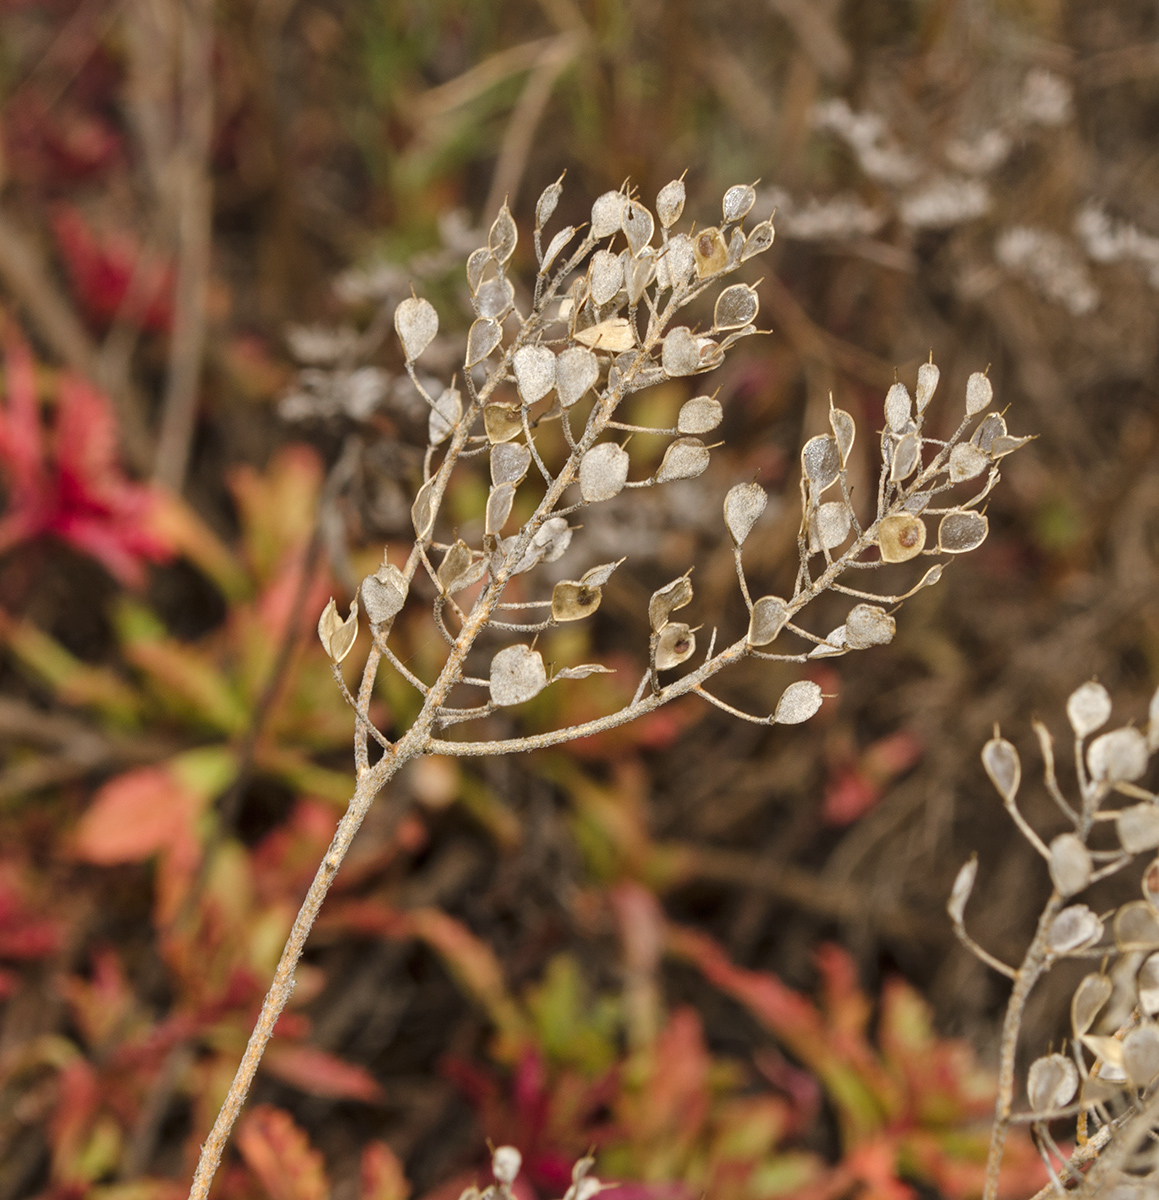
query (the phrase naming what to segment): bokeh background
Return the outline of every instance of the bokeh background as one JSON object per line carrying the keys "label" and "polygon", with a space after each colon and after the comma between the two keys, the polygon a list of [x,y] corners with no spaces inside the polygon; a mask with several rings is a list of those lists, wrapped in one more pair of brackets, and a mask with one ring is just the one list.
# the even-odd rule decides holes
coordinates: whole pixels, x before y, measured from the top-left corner
{"label": "bokeh background", "polygon": [[[739,0],[509,0],[502,4],[385,0],[7,0],[0,9],[0,290],[5,358],[0,428],[0,1197],[177,1198],[231,1074],[294,910],[351,787],[350,722],[312,630],[319,610],[407,537],[426,428],[389,329],[389,314],[414,283],[444,319],[430,366],[451,371],[467,321],[462,264],[506,196],[523,235],[516,261],[529,279],[534,198],[566,170],[562,223],[585,221],[594,196],[631,178],[646,201],[684,171],[690,214],[711,225],[727,185],[757,181],[761,218],[776,207],[777,243],[755,270],[768,336],[743,343],[718,374],[725,443],[695,485],[593,511],[584,535],[593,562],[629,553],[590,629],[552,642],[560,657],[593,653],[622,668],[491,725],[497,736],[585,719],[616,704],[646,655],[648,594],[695,561],[698,619],[735,633],[741,623],[719,501],[732,482],[758,478],[775,499],[745,555],[756,592],[785,592],[796,572],[797,454],[825,427],[829,395],[859,421],[852,476],[871,489],[884,390],[932,354],[942,371],[941,427],[953,429],[967,374],[986,367],[1011,431],[1038,437],[1004,465],[986,544],[903,608],[895,642],[813,672],[832,700],[804,727],[762,730],[692,703],[566,750],[510,759],[415,765],[367,825],[323,919],[218,1187],[226,1200],[449,1197],[486,1173],[486,1137],[520,1146],[525,1198],[562,1195],[574,1160],[595,1146],[598,1172],[638,1198],[974,1196],[1005,984],[957,947],[942,906],[957,868],[976,849],[982,864],[968,916],[975,935],[998,956],[1017,961],[1050,885],[1035,853],[1015,837],[977,757],[996,721],[1036,773],[1035,715],[1066,744],[1064,698],[1093,675],[1113,692],[1118,720],[1142,720],[1159,674],[1159,501],[1156,327],[1159,314],[1159,9],[1143,0]],[[1027,1054],[1060,1037],[1069,982],[1063,971],[1031,1001]],[[793,674],[758,664],[727,679],[725,698],[767,712]],[[438,636],[419,610],[399,633],[417,670],[433,664]],[[1006,1195],[1029,1196],[1042,1180],[1033,1149],[1011,1148]],[[376,712],[388,730],[414,712],[405,690],[384,681]],[[660,425],[689,394],[672,383],[641,400]],[[1050,834],[1058,816],[1031,786],[1025,811]],[[482,494],[465,482],[450,503],[468,521]]]}

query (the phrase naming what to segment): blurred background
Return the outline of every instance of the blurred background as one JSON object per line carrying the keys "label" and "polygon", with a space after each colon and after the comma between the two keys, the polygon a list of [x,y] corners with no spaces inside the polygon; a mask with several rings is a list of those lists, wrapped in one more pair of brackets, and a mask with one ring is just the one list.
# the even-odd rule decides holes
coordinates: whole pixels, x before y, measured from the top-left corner
{"label": "blurred background", "polygon": [[[968,373],[987,368],[1009,428],[1038,439],[1005,462],[985,545],[904,606],[894,643],[813,670],[831,700],[806,726],[760,729],[691,702],[567,749],[517,758],[415,764],[366,825],[322,919],[218,1185],[225,1200],[448,1197],[487,1173],[486,1138],[521,1148],[525,1198],[560,1196],[589,1148],[624,1200],[977,1195],[1005,983],[958,948],[942,909],[957,867],[976,849],[982,862],[968,923],[991,952],[1018,962],[1050,885],[1040,861],[1013,833],[977,757],[995,722],[1021,748],[1029,784],[1039,770],[1033,716],[1057,733],[1065,787],[1065,696],[1094,675],[1116,696],[1116,720],[1142,720],[1159,672],[1159,501],[1156,325],[1159,312],[1159,7],[1143,0],[744,0],[726,5],[675,0],[332,0],[6,0],[0,8],[0,318],[5,359],[0,432],[0,1197],[177,1199],[235,1066],[292,916],[352,786],[351,723],[312,629],[328,595],[345,604],[386,543],[403,552],[427,434],[388,323],[412,284],[439,307],[443,332],[423,363],[450,375],[468,322],[462,265],[506,197],[522,234],[515,264],[529,280],[535,197],[566,170],[560,223],[585,222],[594,196],[631,178],[645,202],[685,171],[689,215],[712,225],[726,186],[757,181],[759,219],[775,208],[776,244],[755,268],[767,336],[745,342],[718,374],[725,444],[697,483],[593,510],[583,537],[593,562],[629,553],[590,629],[554,636],[558,656],[592,653],[621,668],[490,722],[495,737],[584,720],[624,702],[647,652],[647,595],[695,561],[698,618],[736,636],[742,627],[719,505],[729,485],[757,478],[774,498],[745,555],[758,594],[791,588],[796,569],[798,450],[826,427],[829,395],[859,421],[851,475],[871,491],[884,391],[932,354],[943,374],[933,422],[952,430]],[[765,713],[795,674],[759,663],[726,677],[726,700]],[[1061,1037],[1069,993],[1064,969],[1031,1000],[1027,1054]],[[1029,1141],[1008,1150],[1007,1196],[1029,1196],[1046,1177]],[[434,664],[438,638],[420,608],[398,633],[419,674]],[[664,425],[689,393],[672,382],[640,396],[639,416]],[[388,731],[415,712],[408,694],[384,678],[375,713]],[[1058,819],[1040,787],[1027,787],[1026,813],[1051,835]],[[483,493],[465,480],[450,501],[466,521]]]}

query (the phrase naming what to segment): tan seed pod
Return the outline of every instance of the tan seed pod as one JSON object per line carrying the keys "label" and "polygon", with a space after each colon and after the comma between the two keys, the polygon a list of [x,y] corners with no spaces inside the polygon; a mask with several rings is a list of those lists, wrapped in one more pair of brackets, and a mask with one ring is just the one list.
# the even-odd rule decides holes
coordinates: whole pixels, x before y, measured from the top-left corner
{"label": "tan seed pod", "polygon": [[599,376],[599,363],[594,352],[584,347],[578,346],[564,350],[558,357],[556,363],[556,391],[561,407],[568,408],[580,400],[597,381]]}
{"label": "tan seed pod", "polygon": [[486,560],[482,557],[477,557],[462,540],[458,539],[445,554],[437,573],[438,582],[443,593],[449,595],[469,586],[480,579],[486,571]]}
{"label": "tan seed pod", "polygon": [[1159,1074],[1159,1028],[1152,1021],[1144,1021],[1123,1037],[1123,1069],[1132,1085],[1137,1088],[1144,1088],[1150,1085]]}
{"label": "tan seed pod", "polygon": [[996,461],[1019,449],[1034,439],[1028,436],[1019,437],[1002,435],[994,438],[991,444],[990,453],[991,460]]}
{"label": "tan seed pod", "polygon": [[657,279],[661,290],[667,288],[680,289],[696,270],[696,257],[691,238],[681,233],[670,237],[666,248],[657,260]]}
{"label": "tan seed pod", "polygon": [[968,443],[960,443],[951,450],[949,461],[949,478],[951,483],[959,483],[975,478],[983,472],[990,464],[989,456],[979,448]]}
{"label": "tan seed pod", "polygon": [[1149,756],[1146,740],[1139,730],[1129,727],[1125,727],[1097,737],[1091,744],[1087,753],[1088,769],[1093,780],[1110,784],[1132,782],[1142,776],[1146,770]]}
{"label": "tan seed pod", "polygon": [[696,233],[693,239],[693,251],[695,258],[695,267],[698,278],[703,279],[715,275],[728,264],[728,249],[723,237],[717,228],[707,228]]}
{"label": "tan seed pod", "polygon": [[1127,808],[1121,811],[1116,820],[1116,832],[1123,849],[1131,855],[1159,847],[1159,806],[1151,802],[1145,802]]}
{"label": "tan seed pod", "polygon": [[633,348],[636,343],[635,335],[632,325],[626,318],[613,317],[581,330],[577,329],[574,335],[575,339],[592,349],[606,351],[612,353],[619,353]]}
{"label": "tan seed pod", "polygon": [[854,650],[865,649],[872,646],[889,644],[895,636],[896,626],[894,619],[879,606],[863,603],[855,606],[850,612],[845,623],[847,647]]}
{"label": "tan seed pod", "polygon": [[608,582],[612,575],[625,558],[616,561],[598,565],[588,569],[582,576],[581,582],[590,587],[601,587]]}
{"label": "tan seed pod", "polygon": [[1049,948],[1056,954],[1065,954],[1085,949],[1099,941],[1103,933],[1103,923],[1087,905],[1077,904],[1063,909],[1049,925],[1047,939]]}
{"label": "tan seed pod", "polygon": [[477,293],[488,265],[494,263],[491,253],[485,246],[472,252],[468,257],[466,264],[466,273],[470,291],[473,296]]}
{"label": "tan seed pod", "polygon": [[959,869],[947,905],[947,911],[956,926],[960,926],[964,920],[964,911],[976,880],[978,868],[978,860],[976,854]]}
{"label": "tan seed pod", "polygon": [[926,362],[919,366],[917,375],[916,404],[919,415],[925,411],[932,399],[940,379],[940,370],[933,362]]}
{"label": "tan seed pod", "polygon": [[703,434],[711,431],[719,425],[723,418],[723,408],[716,399],[701,395],[685,402],[680,410],[676,427],[681,434]]}
{"label": "tan seed pod", "polygon": [[408,581],[398,568],[385,561],[374,574],[366,577],[359,586],[363,609],[371,626],[378,626],[392,619],[404,606],[409,586]]}
{"label": "tan seed pod", "polygon": [[474,308],[479,317],[501,321],[513,306],[515,294],[513,284],[505,276],[496,276],[481,283],[474,297]]}
{"label": "tan seed pod", "polygon": [[536,225],[540,228],[547,224],[554,212],[562,195],[562,175],[560,179],[549,185],[541,192],[536,205]]}
{"label": "tan seed pod", "polygon": [[562,679],[579,680],[589,677],[594,674],[608,674],[615,673],[614,669],[598,663],[590,663],[562,669],[555,673],[553,679]]}
{"label": "tan seed pod", "polygon": [[895,563],[907,561],[920,554],[925,545],[926,537],[926,525],[917,517],[908,513],[899,513],[883,518],[878,527],[878,544],[882,562]]}
{"label": "tan seed pod", "polygon": [[724,519],[726,527],[736,546],[742,546],[756,522],[764,511],[768,501],[766,492],[756,483],[734,485],[727,493],[724,504]]}
{"label": "tan seed pod", "polygon": [[722,216],[724,225],[742,220],[751,210],[756,200],[756,190],[750,185],[744,184],[731,186],[725,193],[722,202]]}
{"label": "tan seed pod", "polygon": [[495,260],[501,264],[506,264],[513,255],[518,239],[517,227],[506,203],[504,203],[489,232],[488,239],[488,248]]}
{"label": "tan seed pod", "polygon": [[1159,1010],[1159,953],[1153,953],[1144,960],[1136,978],[1136,993],[1141,1010],[1149,1016],[1154,1016]]}
{"label": "tan seed pod", "polygon": [[841,469],[846,467],[849,455],[855,440],[856,428],[853,418],[848,412],[834,407],[831,400],[829,418],[838,450]]}
{"label": "tan seed pod", "polygon": [[1144,897],[1148,903],[1159,912],[1159,857],[1145,870],[1141,880],[1141,886]]}
{"label": "tan seed pod", "polygon": [[1073,995],[1071,1005],[1072,1034],[1077,1038],[1082,1037],[1090,1031],[1098,1014],[1110,998],[1113,991],[1113,984],[1109,977],[1101,973],[1092,973],[1084,977]]}
{"label": "tan seed pod", "polygon": [[352,648],[358,632],[358,609],[357,600],[351,603],[348,617],[344,621],[338,614],[335,601],[331,598],[320,616],[317,629],[319,637],[330,660],[337,664],[342,662]]}
{"label": "tan seed pod", "polygon": [[502,338],[502,329],[497,321],[487,318],[480,318],[473,323],[468,331],[467,346],[464,362],[467,368],[471,368],[488,357],[500,343]]}
{"label": "tan seed pod", "polygon": [[819,435],[808,440],[801,452],[802,471],[809,482],[815,496],[818,496],[839,479],[841,462],[835,438],[829,435]]}
{"label": "tan seed pod", "polygon": [[989,413],[976,427],[970,439],[970,443],[989,455],[994,438],[1007,435],[1007,427],[1004,419],[999,413]]}
{"label": "tan seed pod", "polygon": [[646,249],[635,260],[627,256],[624,266],[625,286],[627,291],[629,304],[633,306],[639,303],[646,289],[656,277],[656,256],[652,250]]}
{"label": "tan seed pod", "polygon": [[622,211],[627,202],[625,195],[617,191],[608,191],[599,196],[592,206],[590,232],[593,238],[602,239],[620,231]]}
{"label": "tan seed pod", "polygon": [[901,482],[908,478],[921,463],[921,440],[917,433],[911,431],[900,438],[893,449],[889,481],[895,483]]}
{"label": "tan seed pod", "polygon": [[662,225],[665,229],[669,229],[679,220],[684,208],[686,195],[684,182],[678,179],[670,182],[660,189],[656,199],[656,209]]}
{"label": "tan seed pod", "polygon": [[737,284],[724,289],[717,299],[714,310],[714,330],[721,331],[741,328],[752,323],[755,319],[759,310],[759,301],[756,291],[747,285]]}
{"label": "tan seed pod", "polygon": [[1050,844],[1049,870],[1054,887],[1065,899],[1083,890],[1089,884],[1093,870],[1091,857],[1082,840],[1075,833],[1063,833],[1054,838]]}
{"label": "tan seed pod", "polygon": [[428,439],[431,446],[438,446],[452,433],[462,416],[461,396],[458,389],[447,387],[435,401],[430,412],[428,422]]}
{"label": "tan seed pod", "polygon": [[1074,1063],[1063,1054],[1055,1053],[1040,1058],[1031,1065],[1028,1075],[1027,1092],[1031,1109],[1037,1113],[1049,1113],[1065,1108],[1072,1100],[1078,1089],[1078,1073]]}
{"label": "tan seed pod", "polygon": [[516,485],[512,483],[504,483],[492,488],[489,493],[485,510],[485,535],[490,536],[498,536],[510,516],[514,500]]}
{"label": "tan seed pod", "polygon": [[426,541],[431,535],[437,514],[438,508],[435,497],[435,480],[431,479],[421,487],[412,505],[411,514],[416,536],[419,541]]}
{"label": "tan seed pod", "polygon": [[852,529],[850,511],[843,500],[827,502],[819,506],[810,522],[809,539],[809,550],[814,553],[825,549],[832,550],[846,540]]}
{"label": "tan seed pod", "polygon": [[753,605],[747,636],[748,644],[755,647],[769,644],[774,641],[789,620],[789,609],[786,601],[779,597],[770,595],[759,598]]}
{"label": "tan seed pod", "polygon": [[1069,696],[1066,707],[1068,719],[1077,738],[1084,738],[1095,732],[1108,722],[1112,709],[1111,697],[1104,686],[1094,681],[1090,681],[1081,685]]}
{"label": "tan seed pod", "polygon": [[1013,804],[1020,784],[1021,773],[1020,758],[1013,744],[997,736],[988,741],[984,747],[981,756],[984,767],[989,777],[1005,804]]}
{"label": "tan seed pod", "polygon": [[572,226],[568,226],[555,233],[544,252],[543,260],[540,267],[540,273],[545,273],[551,266],[557,256],[575,235],[576,229]]}
{"label": "tan seed pod", "polygon": [[522,1157],[519,1151],[513,1146],[504,1145],[496,1148],[492,1155],[492,1170],[495,1180],[502,1185],[509,1186],[513,1183],[519,1172],[522,1162]]}
{"label": "tan seed pod", "polygon": [[898,434],[904,433],[912,417],[912,407],[909,393],[904,384],[897,382],[887,392],[884,407],[886,423],[891,432]]}
{"label": "tan seed pod", "polygon": [[493,445],[490,452],[490,472],[493,485],[497,485],[521,482],[526,475],[531,463],[531,453],[527,446],[521,443],[511,442]]}
{"label": "tan seed pod", "polygon": [[781,724],[799,724],[809,719],[820,709],[823,699],[820,686],[811,681],[803,680],[792,684],[783,692],[774,712],[774,722]]}
{"label": "tan seed pod", "polygon": [[623,285],[624,279],[623,265],[619,256],[601,248],[593,255],[589,268],[589,280],[590,294],[594,303],[602,306],[613,300]]}
{"label": "tan seed pod", "polygon": [[650,625],[653,632],[659,633],[668,623],[671,613],[688,605],[693,598],[693,589],[689,577],[685,575],[677,578],[655,592],[650,599],[648,612]]}
{"label": "tan seed pod", "polygon": [[514,406],[494,403],[485,406],[483,410],[484,426],[487,438],[493,445],[511,441],[523,433],[523,424],[520,409]]}
{"label": "tan seed pod", "polygon": [[438,332],[439,323],[437,311],[426,299],[411,297],[402,301],[395,310],[394,324],[408,362],[413,362],[427,348]]}
{"label": "tan seed pod", "polygon": [[579,484],[582,497],[587,502],[596,502],[610,499],[619,494],[626,482],[630,463],[629,455],[623,448],[613,442],[605,442],[597,445],[583,455],[579,469]]}
{"label": "tan seed pod", "polygon": [[775,233],[771,220],[756,225],[747,237],[744,247],[740,255],[740,261],[744,262],[758,254],[763,253],[771,247],[774,241]]}
{"label": "tan seed pod", "polygon": [[661,463],[654,477],[656,483],[664,483],[680,480],[696,478],[706,470],[710,461],[710,452],[698,438],[686,437],[675,440],[667,447]]}
{"label": "tan seed pod", "polygon": [[985,410],[993,400],[993,387],[985,374],[978,372],[971,374],[967,382],[966,395],[966,417],[972,417]]}
{"label": "tan seed pod", "polygon": [[681,623],[669,623],[660,632],[656,640],[655,665],[657,670],[667,670],[682,664],[695,653],[696,645],[695,634],[688,625]]}
{"label": "tan seed pod", "polygon": [[646,207],[633,200],[624,205],[621,216],[621,226],[627,240],[629,249],[633,257],[638,256],[648,245],[654,232],[654,219]]}
{"label": "tan seed pod", "polygon": [[500,707],[518,704],[534,698],[548,683],[542,656],[528,645],[516,644],[499,651],[492,660],[489,676],[489,686],[492,702]]}
{"label": "tan seed pod", "polygon": [[565,581],[558,582],[553,588],[551,608],[552,618],[557,621],[564,622],[582,619],[594,613],[599,607],[602,596],[600,588],[580,581]]}
{"label": "tan seed pod", "polygon": [[947,512],[938,527],[938,549],[948,554],[965,554],[978,548],[986,539],[986,534],[990,532],[990,521],[978,512],[962,509],[955,512]]}
{"label": "tan seed pod", "polygon": [[542,346],[523,346],[513,354],[512,364],[520,395],[525,404],[533,404],[544,397],[555,386],[556,376],[556,359],[554,354],[549,348]]}
{"label": "tan seed pod", "polygon": [[693,375],[700,367],[700,355],[697,340],[686,326],[678,326],[671,329],[664,339],[661,360],[661,364],[665,373],[671,377]]}
{"label": "tan seed pod", "polygon": [[1116,946],[1121,952],[1136,951],[1151,952],[1159,948],[1159,914],[1145,899],[1126,903],[1116,912],[1113,923],[1113,929]]}

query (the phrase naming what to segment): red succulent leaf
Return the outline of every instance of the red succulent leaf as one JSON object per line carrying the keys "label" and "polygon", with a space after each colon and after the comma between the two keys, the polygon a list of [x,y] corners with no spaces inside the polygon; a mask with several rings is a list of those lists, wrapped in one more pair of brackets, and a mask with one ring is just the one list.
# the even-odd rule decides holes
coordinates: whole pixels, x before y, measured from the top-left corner
{"label": "red succulent leaf", "polygon": [[396,1154],[382,1141],[371,1141],[366,1144],[361,1154],[359,1200],[408,1200],[412,1189],[406,1178],[403,1165]]}
{"label": "red succulent leaf", "polygon": [[329,1188],[321,1154],[313,1148],[304,1132],[286,1112],[269,1105],[257,1105],[241,1122],[237,1138],[238,1147],[247,1165],[260,1182],[270,1200],[327,1200]]}
{"label": "red succulent leaf", "polygon": [[308,1094],[330,1099],[362,1101],[368,1103],[382,1101],[383,1089],[366,1069],[347,1062],[319,1048],[302,1045],[290,1045],[275,1042],[268,1048],[263,1061],[263,1069],[269,1074]]}

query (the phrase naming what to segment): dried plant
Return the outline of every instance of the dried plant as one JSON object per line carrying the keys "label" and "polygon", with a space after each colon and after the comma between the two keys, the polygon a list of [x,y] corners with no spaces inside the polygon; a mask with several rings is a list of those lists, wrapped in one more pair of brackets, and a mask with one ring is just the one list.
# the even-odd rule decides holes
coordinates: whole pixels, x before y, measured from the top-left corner
{"label": "dried plant", "polygon": [[[720,650],[713,630],[702,662],[674,676],[697,652],[697,629],[674,616],[694,601],[689,572],[656,591],[648,604],[648,665],[630,702],[601,718],[539,735],[485,741],[447,737],[442,732],[532,699],[546,688],[608,669],[597,662],[550,668],[533,640],[543,630],[589,617],[601,606],[602,590],[622,560],[595,566],[533,601],[505,599],[511,581],[565,555],[574,534],[569,518],[624,491],[697,478],[709,465],[711,447],[701,440],[723,420],[718,399],[699,395],[683,404],[674,429],[647,429],[616,419],[626,397],[650,385],[712,371],[736,342],[757,332],[758,291],[747,283],[719,284],[774,242],[771,219],[743,228],[757,195],[749,184],[728,188],[719,225],[679,232],[686,190],[679,179],[660,189],[654,216],[627,187],[598,197],[586,233],[570,225],[545,240],[544,230],[563,192],[560,181],[545,189],[536,206],[534,245],[539,266],[531,296],[520,299],[508,271],[519,233],[506,204],[465,267],[476,318],[467,333],[462,378],[432,389],[414,366],[438,334],[439,318],[430,302],[412,295],[392,315],[411,381],[430,409],[423,481],[410,510],[416,539],[405,564],[384,563],[362,583],[345,619],[331,600],[317,626],[340,689],[355,712],[356,789],[299,912],[236,1077],[200,1157],[191,1196],[204,1197],[275,1024],[293,989],[295,968],[321,904],[369,807],[400,766],[421,755],[482,756],[551,746],[613,728],[692,694],[759,726],[801,723],[821,707],[821,688],[807,678],[789,685],[770,716],[740,712],[705,687],[722,669],[746,659],[799,663],[890,643],[896,630],[890,607],[939,579],[943,566],[935,563],[903,594],[879,595],[841,582],[865,568],[974,550],[989,529],[980,507],[999,478],[999,462],[1028,439],[1012,436],[991,406],[993,388],[981,372],[967,381],[964,416],[948,441],[923,435],[923,421],[940,376],[932,360],[918,370],[915,399],[899,381],[885,397],[881,476],[871,519],[858,519],[845,467],[856,431],[851,415],[830,405],[831,432],[811,438],[801,452],[799,567],[791,597],[749,595],[741,549],[768,503],[756,482],[734,486],[724,501],[724,522],[734,547],[739,590],[749,614],[746,634]],[[390,647],[391,630],[421,572],[430,582],[433,624],[447,645],[442,668],[430,683],[415,675]],[[491,479],[476,545],[459,536],[441,509],[453,474],[485,456]],[[392,741],[370,722],[370,699],[383,661],[419,693],[422,706],[409,728]],[[855,600],[843,623],[823,637],[800,624],[801,612],[826,591]],[[632,479],[631,437],[639,432],[671,437],[658,468],[647,478]],[[361,610],[373,638],[355,695],[348,690],[338,666],[355,647]],[[708,329],[675,322],[678,314],[714,292]],[[974,493],[957,504],[946,496],[963,483]],[[769,648],[791,635],[799,647]],[[526,517],[509,533],[516,506]],[[929,546],[928,518],[939,522]]]}
{"label": "dried plant", "polygon": [[[1142,854],[1159,849],[1159,795],[1138,785],[1159,745],[1159,692],[1152,698],[1146,731],[1128,725],[1093,737],[1109,720],[1113,706],[1105,687],[1090,681],[1069,696],[1066,713],[1073,730],[1077,804],[1066,797],[1056,777],[1053,738],[1041,722],[1033,723],[1043,757],[1045,786],[1070,828],[1046,843],[1017,808],[1022,765],[1015,747],[996,733],[981,752],[984,767],[1021,833],[1046,862],[1053,888],[1021,964],[1015,969],[986,952],[965,930],[964,913],[978,871],[975,857],[960,869],[947,907],[958,936],[979,958],[1014,982],[1002,1030],[998,1097],[987,1167],[986,1200],[996,1198],[1004,1141],[1013,1123],[1030,1123],[1054,1182],[1040,1193],[1136,1200],[1155,1195],[1159,1180],[1155,1133],[1159,1120],[1159,890],[1159,858],[1145,868],[1141,882],[1143,895],[1101,915],[1073,899],[1097,881],[1126,870]],[[1046,1054],[1032,1062],[1026,1080],[1028,1111],[1014,1113],[1015,1063],[1023,1017],[1031,991],[1058,962],[1090,958],[1101,965],[1079,983],[1071,1002],[1071,1051]],[[1051,1122],[1076,1117],[1075,1146],[1063,1151],[1049,1132]]]}

